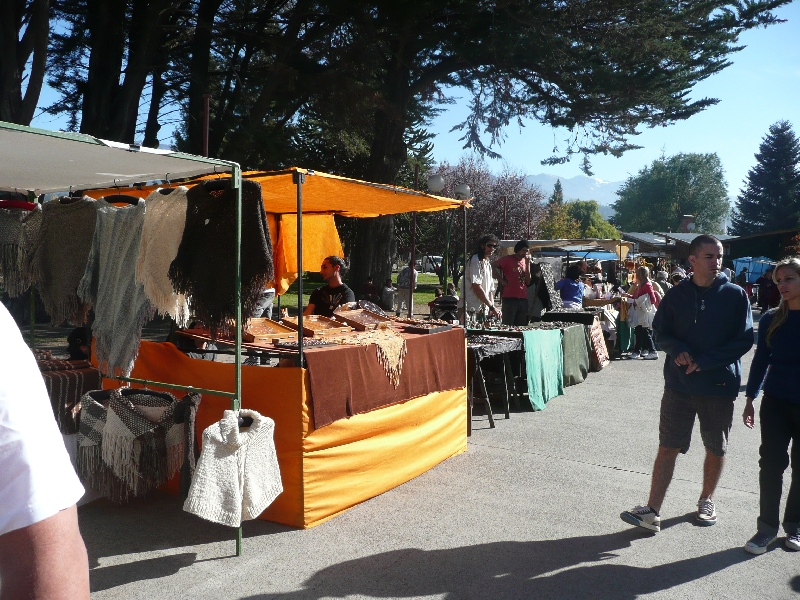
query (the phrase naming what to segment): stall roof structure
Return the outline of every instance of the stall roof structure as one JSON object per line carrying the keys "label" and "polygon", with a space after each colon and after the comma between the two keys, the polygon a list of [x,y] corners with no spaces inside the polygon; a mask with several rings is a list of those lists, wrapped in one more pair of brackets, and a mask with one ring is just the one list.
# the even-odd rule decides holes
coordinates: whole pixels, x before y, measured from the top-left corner
{"label": "stall roof structure", "polygon": [[[702,234],[698,232],[696,233],[684,233],[662,232],[656,232],[655,235],[664,237],[668,240],[672,240],[689,245],[697,237]],[[734,236],[719,234],[712,234],[722,242],[736,238]]]}
{"label": "stall roof structure", "polygon": [[2,167],[0,190],[41,194],[61,191],[119,187],[158,180],[191,178],[211,173],[229,173],[232,169],[232,162],[108,141],[84,134],[48,131],[0,121],[0,163]]}
{"label": "stall roof structure", "polygon": [[[597,252],[613,253],[622,261],[633,248],[633,242],[611,239],[584,238],[582,239],[536,240],[528,240],[531,251],[538,252],[546,249],[564,254],[583,254]],[[500,245],[501,253],[506,254],[512,253],[517,240],[501,240]]]}

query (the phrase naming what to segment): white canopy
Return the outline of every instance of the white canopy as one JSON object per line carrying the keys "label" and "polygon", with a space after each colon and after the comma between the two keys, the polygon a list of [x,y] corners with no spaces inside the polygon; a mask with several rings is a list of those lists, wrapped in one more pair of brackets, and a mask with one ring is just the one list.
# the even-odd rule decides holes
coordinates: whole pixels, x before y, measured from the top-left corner
{"label": "white canopy", "polygon": [[0,121],[0,190],[9,191],[44,193],[123,186],[157,180],[189,178],[215,172],[231,172],[233,163],[165,150],[153,149],[107,141],[84,134],[50,131],[22,126]]}

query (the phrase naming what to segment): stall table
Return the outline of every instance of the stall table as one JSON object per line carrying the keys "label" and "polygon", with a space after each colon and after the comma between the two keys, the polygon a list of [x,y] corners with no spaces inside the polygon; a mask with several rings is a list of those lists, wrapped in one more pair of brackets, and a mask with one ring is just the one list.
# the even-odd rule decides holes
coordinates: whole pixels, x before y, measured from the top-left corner
{"label": "stall table", "polygon": [[[482,400],[486,408],[491,428],[495,427],[492,409],[482,369],[480,364],[483,359],[492,356],[503,356],[503,371],[505,391],[505,417],[510,419],[510,388],[517,397],[519,397],[509,359],[509,353],[523,350],[523,345],[521,337],[482,335],[473,335],[468,338],[467,347],[467,375],[469,404],[467,426],[467,436],[471,435],[471,417],[473,404],[476,399]],[[484,395],[475,397],[474,390],[476,382],[480,387]],[[518,398],[514,400],[518,403]]]}

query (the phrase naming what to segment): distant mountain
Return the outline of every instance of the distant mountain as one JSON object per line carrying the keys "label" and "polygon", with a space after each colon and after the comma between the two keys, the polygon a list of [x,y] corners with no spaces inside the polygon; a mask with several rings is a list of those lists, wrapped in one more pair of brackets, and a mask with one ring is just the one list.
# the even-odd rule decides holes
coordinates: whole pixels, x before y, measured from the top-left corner
{"label": "distant mountain", "polygon": [[595,177],[577,176],[570,178],[565,178],[547,174],[539,174],[526,177],[528,182],[536,184],[542,189],[546,196],[550,195],[557,180],[561,180],[565,199],[596,200],[599,204],[604,218],[608,218],[614,211],[607,207],[618,199],[615,193],[625,182],[609,182]]}

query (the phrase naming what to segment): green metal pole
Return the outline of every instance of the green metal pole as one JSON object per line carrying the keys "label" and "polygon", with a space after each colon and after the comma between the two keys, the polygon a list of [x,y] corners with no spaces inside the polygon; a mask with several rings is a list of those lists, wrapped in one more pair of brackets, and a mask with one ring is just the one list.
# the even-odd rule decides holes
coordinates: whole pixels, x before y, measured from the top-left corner
{"label": "green metal pole", "polygon": [[[242,383],[241,379],[242,355],[242,327],[241,282],[241,254],[242,232],[242,192],[241,169],[238,164],[234,164],[231,177],[231,187],[236,191],[236,241],[235,264],[235,298],[236,310],[235,333],[235,396],[232,400],[232,410],[239,410],[241,406]],[[237,528],[236,545],[236,556],[242,556],[242,529],[241,525]]]}
{"label": "green metal pole", "polygon": [[302,189],[305,179],[305,173],[295,171],[293,174],[293,179],[296,186],[297,218],[297,247],[298,283],[298,351],[297,366],[304,368],[304,360],[303,329],[304,325],[303,320],[303,277],[302,242]]}

